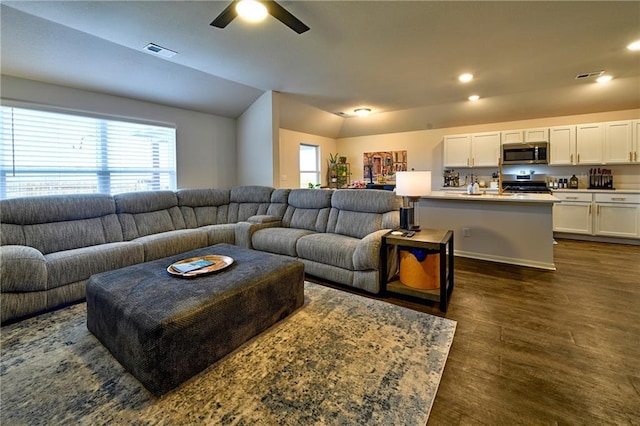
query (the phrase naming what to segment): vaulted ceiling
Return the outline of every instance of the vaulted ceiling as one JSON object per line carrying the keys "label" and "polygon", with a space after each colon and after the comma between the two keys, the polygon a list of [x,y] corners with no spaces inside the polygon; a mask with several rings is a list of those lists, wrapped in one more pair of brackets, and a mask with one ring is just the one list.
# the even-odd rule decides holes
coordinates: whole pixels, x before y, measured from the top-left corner
{"label": "vaulted ceiling", "polygon": [[[469,2],[445,1],[285,1],[279,2],[312,29],[300,36],[272,17],[257,25],[236,19],[223,30],[208,25],[229,4],[225,1],[3,1],[1,9],[1,68],[2,74],[138,99],[236,118],[265,91],[280,91],[290,107],[281,114],[286,127],[296,127],[296,105],[330,114],[345,113],[338,128],[329,132],[334,137],[456,126],[562,115],[640,108],[640,53],[627,50],[626,45],[640,38],[640,1],[557,1]],[[165,60],[142,50],[150,41],[179,53]],[[593,78],[576,80],[577,74],[603,70],[614,77],[608,84],[596,84]],[[374,113],[366,119],[349,118],[355,107],[369,106]],[[474,80],[463,85],[456,78],[465,71],[474,74]],[[481,96],[477,103],[466,100],[471,93]]]}

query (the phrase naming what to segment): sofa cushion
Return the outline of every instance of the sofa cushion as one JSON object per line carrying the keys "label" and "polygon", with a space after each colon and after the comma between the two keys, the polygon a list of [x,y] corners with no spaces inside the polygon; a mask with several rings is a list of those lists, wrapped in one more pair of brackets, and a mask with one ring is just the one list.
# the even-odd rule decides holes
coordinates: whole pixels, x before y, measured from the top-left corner
{"label": "sofa cushion", "polygon": [[401,205],[401,198],[397,196],[392,191],[378,190],[352,190],[344,189],[335,191],[331,199],[331,206],[337,209],[359,212],[370,213],[377,213],[381,214],[389,211],[398,210]]}
{"label": "sofa cushion", "polygon": [[275,227],[271,228],[260,229],[252,234],[251,241],[252,247],[257,250],[297,257],[296,244],[301,237],[312,234],[312,231],[292,228],[283,228]]}
{"label": "sofa cushion", "polygon": [[33,247],[45,254],[57,251],[66,250],[119,241],[123,240],[122,230],[115,214],[115,203],[111,196],[100,194],[83,194],[81,195],[65,195],[19,198],[0,201],[0,217],[2,221],[2,245],[19,244]]}
{"label": "sofa cushion", "polygon": [[267,214],[271,201],[271,196],[274,188],[265,186],[239,186],[231,189],[227,220],[226,223],[236,223],[241,221],[245,221],[250,217],[256,215],[263,215]]}
{"label": "sofa cushion", "polygon": [[227,223],[228,213],[228,206],[230,202],[230,190],[226,189],[186,189],[177,191],[178,203],[184,217],[187,228],[194,228],[203,226]]}
{"label": "sofa cushion", "polygon": [[90,275],[144,262],[142,245],[130,242],[118,242],[57,252],[45,255],[48,276],[47,283],[47,290],[57,287],[88,279]]}
{"label": "sofa cushion", "polygon": [[197,229],[185,229],[165,232],[149,235],[132,240],[141,244],[144,249],[144,262],[149,261],[204,247],[208,246],[208,236],[206,231],[199,228]]}
{"label": "sofa cushion", "polygon": [[177,195],[171,191],[144,191],[114,195],[118,217],[122,226],[123,236],[126,241],[145,236],[186,228],[183,216],[178,206]]}
{"label": "sofa cushion", "polygon": [[42,253],[34,248],[25,246],[11,245],[0,247],[0,290],[2,293],[11,292],[26,292],[41,291],[46,289],[47,277],[46,260]]}
{"label": "sofa cushion", "polygon": [[354,266],[353,257],[360,240],[342,235],[327,233],[319,233],[305,236],[304,236],[297,241],[296,250],[299,258],[305,259],[350,270],[354,270]]}
{"label": "sofa cushion", "polygon": [[291,228],[305,229],[316,232],[326,232],[331,206],[331,198],[333,191],[329,191],[313,189],[295,189],[290,192],[288,199],[289,204],[283,217],[283,226]]}
{"label": "sofa cushion", "polygon": [[208,245],[213,245],[221,243],[235,244],[235,240],[236,224],[220,224],[216,225],[211,225],[198,228],[206,233],[208,238]]}
{"label": "sofa cushion", "polygon": [[330,232],[356,238],[363,238],[369,234],[382,229],[382,214],[370,213],[332,209],[329,220],[328,232]]}

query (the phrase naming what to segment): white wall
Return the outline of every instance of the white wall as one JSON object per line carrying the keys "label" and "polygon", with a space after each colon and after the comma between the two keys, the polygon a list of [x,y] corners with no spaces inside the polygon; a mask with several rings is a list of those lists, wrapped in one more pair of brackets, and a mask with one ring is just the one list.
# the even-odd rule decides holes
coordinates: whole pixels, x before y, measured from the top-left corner
{"label": "white wall", "polygon": [[257,185],[278,186],[280,177],[279,138],[279,129],[278,124],[279,120],[278,97],[277,93],[271,91],[264,94],[246,110],[238,120],[237,131],[237,181],[238,185]]}
{"label": "white wall", "polygon": [[172,124],[176,126],[177,188],[230,188],[236,184],[235,166],[236,162],[236,121],[232,119],[120,97],[39,82],[3,75],[0,80],[0,93],[3,99],[12,100],[110,116]]}
{"label": "white wall", "polygon": [[[576,124],[635,119],[640,118],[640,109],[629,110],[536,119],[437,129],[344,138],[337,139],[337,149],[341,155],[347,155],[351,164],[352,180],[363,180],[363,166],[362,157],[364,152],[378,151],[407,150],[408,170],[432,170],[432,187],[437,190],[442,184],[443,162],[443,136],[448,135],[503,130],[521,129]],[[613,170],[615,186],[620,189],[640,189],[640,166],[633,165],[605,166]],[[589,166],[560,167],[546,166],[538,166],[537,172],[559,177],[576,173],[579,177],[582,172],[588,172]],[[473,173],[488,177],[494,169],[459,169],[462,178],[467,174]],[[505,173],[516,172],[517,166],[505,169]]]}
{"label": "white wall", "polygon": [[320,149],[320,156],[321,172],[320,181],[324,187],[327,183],[326,178],[327,174],[329,153],[336,153],[336,140],[332,138],[305,133],[280,128],[280,187],[285,188],[300,188],[299,150],[300,144],[317,145]]}

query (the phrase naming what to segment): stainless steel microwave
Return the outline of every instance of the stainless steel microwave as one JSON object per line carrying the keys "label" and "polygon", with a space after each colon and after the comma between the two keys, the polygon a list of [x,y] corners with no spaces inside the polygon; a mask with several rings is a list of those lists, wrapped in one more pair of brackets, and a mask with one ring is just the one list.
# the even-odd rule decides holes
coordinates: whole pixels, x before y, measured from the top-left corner
{"label": "stainless steel microwave", "polygon": [[502,164],[548,164],[549,155],[548,142],[534,142],[530,143],[518,143],[504,144],[502,147]]}

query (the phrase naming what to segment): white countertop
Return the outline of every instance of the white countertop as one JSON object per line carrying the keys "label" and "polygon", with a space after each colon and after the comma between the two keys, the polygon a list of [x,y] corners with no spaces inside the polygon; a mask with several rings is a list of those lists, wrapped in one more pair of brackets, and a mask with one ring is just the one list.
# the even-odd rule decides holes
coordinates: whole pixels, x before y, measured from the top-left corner
{"label": "white countertop", "polygon": [[500,194],[487,192],[486,194],[482,193],[479,195],[470,195],[464,192],[456,191],[434,191],[429,195],[421,196],[422,199],[444,199],[449,200],[472,201],[519,203],[553,203],[562,201],[552,195],[548,194],[521,194],[519,193],[498,195]]}
{"label": "white countertop", "polygon": [[553,189],[552,192],[573,192],[596,193],[614,193],[619,194],[626,193],[635,194],[639,194],[640,190],[630,189],[617,189],[613,190],[609,189],[610,190],[604,189],[588,189],[585,188],[581,189]]}

